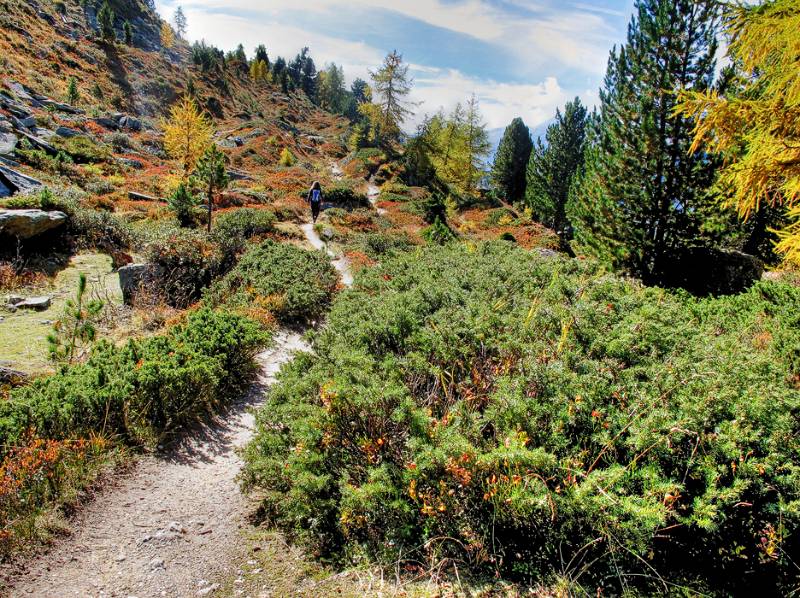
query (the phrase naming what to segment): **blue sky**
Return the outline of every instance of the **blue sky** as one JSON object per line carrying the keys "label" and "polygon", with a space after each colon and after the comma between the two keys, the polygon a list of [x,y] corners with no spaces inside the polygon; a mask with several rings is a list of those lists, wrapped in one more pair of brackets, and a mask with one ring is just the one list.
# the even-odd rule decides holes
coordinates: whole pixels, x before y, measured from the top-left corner
{"label": "blue sky", "polygon": [[481,102],[481,109],[491,130],[506,126],[514,116],[521,116],[532,129],[551,119],[556,107],[577,95],[590,105],[595,103],[610,47],[623,41],[633,5],[633,0],[606,0],[599,2],[576,0],[296,0],[290,2],[274,0],[156,0],[161,15],[169,20],[179,4],[188,17],[190,40],[204,39],[228,51],[242,42],[250,55],[257,44],[265,43],[271,56],[293,57],[302,46],[308,45],[319,68],[332,61],[343,66],[348,80],[367,77],[368,70],[378,65],[387,52],[397,48],[411,65],[415,82],[414,99],[420,103],[418,113],[431,113],[441,107],[448,109],[474,92]]}

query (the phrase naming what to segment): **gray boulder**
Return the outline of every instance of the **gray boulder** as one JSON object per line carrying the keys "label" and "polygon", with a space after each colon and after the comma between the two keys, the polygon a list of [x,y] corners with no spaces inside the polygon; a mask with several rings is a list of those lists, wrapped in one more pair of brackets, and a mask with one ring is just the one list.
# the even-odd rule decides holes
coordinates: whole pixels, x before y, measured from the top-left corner
{"label": "gray boulder", "polygon": [[80,131],[67,127],[63,126],[59,126],[55,131],[55,135],[65,138],[70,138],[78,136],[82,134]]}
{"label": "gray boulder", "polygon": [[117,130],[119,127],[119,123],[111,118],[102,117],[98,117],[93,119],[94,122],[106,129],[111,130]]}
{"label": "gray boulder", "polygon": [[52,211],[48,212],[36,209],[0,209],[0,233],[16,237],[20,239],[28,239],[59,227],[65,224],[68,218],[65,213],[58,211]]}
{"label": "gray boulder", "polygon": [[10,190],[11,194],[18,193],[26,193],[40,189],[43,185],[40,181],[36,180],[8,167],[0,165],[0,183]]}
{"label": "gray boulder", "polygon": [[37,311],[45,311],[51,306],[52,298],[48,296],[42,296],[38,297],[31,297],[22,299],[20,298],[12,298],[7,305],[14,310],[23,309],[29,309]]}
{"label": "gray boulder", "polygon": [[4,133],[0,132],[0,154],[7,155],[13,153],[16,148],[18,141],[17,136],[12,133]]}
{"label": "gray boulder", "polygon": [[129,264],[118,269],[120,287],[122,291],[124,303],[131,306],[136,295],[154,276],[156,272],[156,267],[151,264]]}
{"label": "gray boulder", "polygon": [[0,182],[0,198],[4,198],[9,197],[12,195],[12,190],[7,187],[4,183]]}
{"label": "gray boulder", "polygon": [[78,108],[72,106],[68,104],[58,102],[48,98],[41,99],[41,104],[61,112],[65,112],[71,114],[84,114],[84,111]]}
{"label": "gray boulder", "polygon": [[739,251],[701,247],[691,247],[676,253],[663,269],[660,282],[665,286],[683,288],[696,295],[728,295],[742,292],[761,279],[764,271],[764,263],[756,257]]}
{"label": "gray boulder", "polygon": [[121,128],[126,129],[137,132],[142,129],[142,124],[140,120],[128,115],[124,115],[119,119],[118,123]]}

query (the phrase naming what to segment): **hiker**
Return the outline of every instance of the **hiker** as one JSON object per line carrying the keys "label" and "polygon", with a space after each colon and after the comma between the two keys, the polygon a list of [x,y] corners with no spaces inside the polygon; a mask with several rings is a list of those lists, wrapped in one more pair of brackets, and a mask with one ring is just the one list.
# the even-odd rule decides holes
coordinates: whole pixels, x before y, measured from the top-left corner
{"label": "hiker", "polygon": [[323,196],[321,186],[319,182],[314,182],[308,194],[307,199],[311,206],[313,223],[315,223],[319,215],[323,199]]}

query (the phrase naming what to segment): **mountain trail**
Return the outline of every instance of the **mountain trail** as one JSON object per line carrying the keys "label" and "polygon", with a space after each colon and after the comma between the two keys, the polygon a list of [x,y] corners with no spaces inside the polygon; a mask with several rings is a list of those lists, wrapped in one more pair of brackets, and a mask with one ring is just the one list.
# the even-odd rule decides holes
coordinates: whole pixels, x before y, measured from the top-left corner
{"label": "mountain trail", "polygon": [[252,436],[254,421],[250,408],[259,406],[280,367],[291,359],[294,352],[308,348],[297,333],[281,331],[277,336],[273,347],[257,356],[261,373],[248,392],[221,414],[162,454],[142,458],[128,475],[118,481],[84,509],[73,523],[76,532],[29,566],[11,585],[12,596],[61,597],[148,597],[210,595],[216,590],[213,580],[230,576],[245,558],[241,530],[246,526],[247,500],[240,492],[236,478],[243,464],[237,452]]}

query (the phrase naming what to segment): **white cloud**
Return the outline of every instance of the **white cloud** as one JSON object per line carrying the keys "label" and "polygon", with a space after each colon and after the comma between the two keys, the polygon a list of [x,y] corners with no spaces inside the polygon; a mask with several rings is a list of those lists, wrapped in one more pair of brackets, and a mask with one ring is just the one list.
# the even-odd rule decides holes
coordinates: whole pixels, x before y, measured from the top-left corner
{"label": "white cloud", "polygon": [[418,121],[424,113],[430,114],[442,109],[449,111],[459,102],[464,103],[474,92],[480,103],[480,108],[489,129],[505,128],[514,117],[521,117],[529,127],[533,128],[549,120],[554,116],[556,108],[561,106],[573,96],[561,88],[555,77],[548,77],[539,84],[513,84],[469,77],[455,70],[450,70],[437,77],[418,77],[412,95],[412,100],[423,103],[418,107]]}
{"label": "white cloud", "polygon": [[[513,4],[536,16],[520,16],[480,0],[463,0],[459,2],[446,2],[439,0],[349,0],[346,5],[350,9],[383,9],[444,29],[469,36],[507,51],[518,61],[521,72],[529,72],[543,65],[561,64],[569,68],[596,74],[603,73],[608,49],[615,32],[606,21],[602,11],[588,11],[585,6],[553,7],[550,0],[547,5],[521,0],[512,0]],[[246,11],[259,17],[245,21],[248,25],[257,23],[272,36],[286,37],[281,30],[287,27],[278,24],[277,19],[287,9],[303,11],[310,22],[335,14],[343,5],[342,0],[296,0],[289,5],[283,0],[185,0],[181,3],[189,18],[190,35],[195,36],[198,28],[192,21],[205,13],[212,21],[219,19],[220,12],[233,13]],[[167,15],[171,13],[180,0],[158,0]],[[215,39],[226,35],[224,21],[217,21],[214,31]],[[233,30],[227,34],[233,38],[239,31]],[[357,30],[346,32],[351,36],[357,35]]]}

